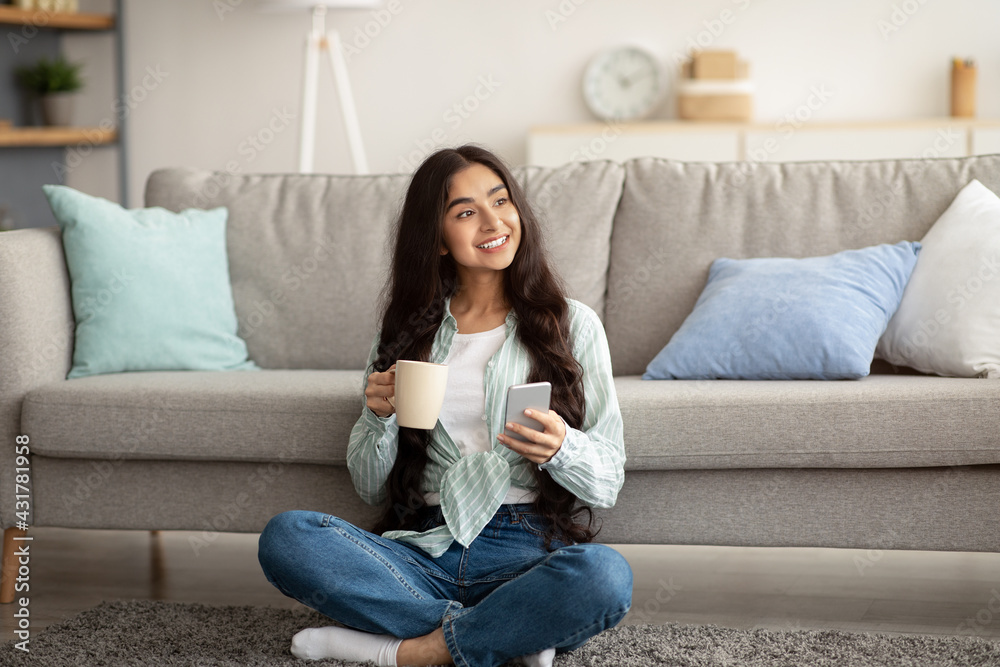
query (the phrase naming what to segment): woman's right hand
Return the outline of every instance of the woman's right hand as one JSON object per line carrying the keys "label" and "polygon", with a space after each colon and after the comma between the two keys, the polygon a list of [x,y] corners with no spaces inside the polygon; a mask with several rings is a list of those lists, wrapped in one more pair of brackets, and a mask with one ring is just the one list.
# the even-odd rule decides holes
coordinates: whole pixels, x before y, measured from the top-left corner
{"label": "woman's right hand", "polygon": [[395,369],[397,364],[393,364],[387,371],[371,373],[368,377],[368,382],[365,390],[366,406],[380,418],[386,418],[395,412],[394,406],[389,402],[389,398],[394,397]]}

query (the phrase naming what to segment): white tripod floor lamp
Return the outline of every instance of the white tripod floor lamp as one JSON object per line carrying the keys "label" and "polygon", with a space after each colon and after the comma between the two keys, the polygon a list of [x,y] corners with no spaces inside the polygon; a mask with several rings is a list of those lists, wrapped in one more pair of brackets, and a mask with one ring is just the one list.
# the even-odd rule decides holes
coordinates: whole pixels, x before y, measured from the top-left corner
{"label": "white tripod floor lamp", "polygon": [[351,8],[374,7],[381,4],[381,0],[264,0],[261,4],[261,11],[301,9],[307,8],[312,10],[312,26],[306,37],[302,94],[302,117],[300,129],[299,172],[313,173],[317,108],[317,99],[320,53],[325,51],[329,56],[340,105],[342,118],[356,174],[369,174],[367,159],[364,148],[339,33],[334,29],[328,31],[324,23],[328,8]]}

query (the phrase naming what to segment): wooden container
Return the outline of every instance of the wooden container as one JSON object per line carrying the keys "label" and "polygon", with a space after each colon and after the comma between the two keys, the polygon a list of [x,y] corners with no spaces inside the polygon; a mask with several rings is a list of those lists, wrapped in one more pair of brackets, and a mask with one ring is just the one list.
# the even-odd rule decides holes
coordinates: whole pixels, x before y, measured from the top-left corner
{"label": "wooden container", "polygon": [[748,62],[737,58],[735,52],[721,52],[696,52],[691,58],[681,62],[681,79],[721,78],[728,79],[747,79],[749,75],[749,67]]}
{"label": "wooden container", "polygon": [[951,117],[974,117],[976,104],[976,76],[977,70],[975,64],[970,61],[963,61],[955,59],[952,66],[951,77]]}
{"label": "wooden container", "polygon": [[751,120],[753,113],[753,84],[748,80],[705,80],[689,79],[679,81],[678,92],[678,118],[690,120],[745,121]]}
{"label": "wooden container", "polygon": [[692,78],[699,79],[736,79],[738,58],[734,51],[703,51],[696,54],[693,59]]}

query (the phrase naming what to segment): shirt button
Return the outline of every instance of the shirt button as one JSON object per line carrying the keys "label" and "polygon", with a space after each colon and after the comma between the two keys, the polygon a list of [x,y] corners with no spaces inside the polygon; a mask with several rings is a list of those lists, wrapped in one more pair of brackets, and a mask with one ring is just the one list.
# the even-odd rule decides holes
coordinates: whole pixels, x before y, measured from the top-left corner
{"label": "shirt button", "polygon": [[487,417],[485,413],[484,413],[481,418],[484,423],[487,419]]}

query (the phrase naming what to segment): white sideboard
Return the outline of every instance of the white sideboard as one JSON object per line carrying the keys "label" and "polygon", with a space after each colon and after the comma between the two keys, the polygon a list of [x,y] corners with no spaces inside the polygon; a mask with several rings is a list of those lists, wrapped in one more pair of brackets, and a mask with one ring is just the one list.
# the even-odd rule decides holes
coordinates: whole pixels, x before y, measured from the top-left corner
{"label": "white sideboard", "polygon": [[541,166],[556,166],[577,160],[608,159],[619,161],[636,157],[653,156],[685,161],[723,162],[727,161],[780,162],[791,161],[885,159],[916,157],[958,157],[976,154],[1000,153],[1000,120],[933,118],[895,121],[841,123],[748,123],[673,121],[537,126],[529,131],[526,164]]}

